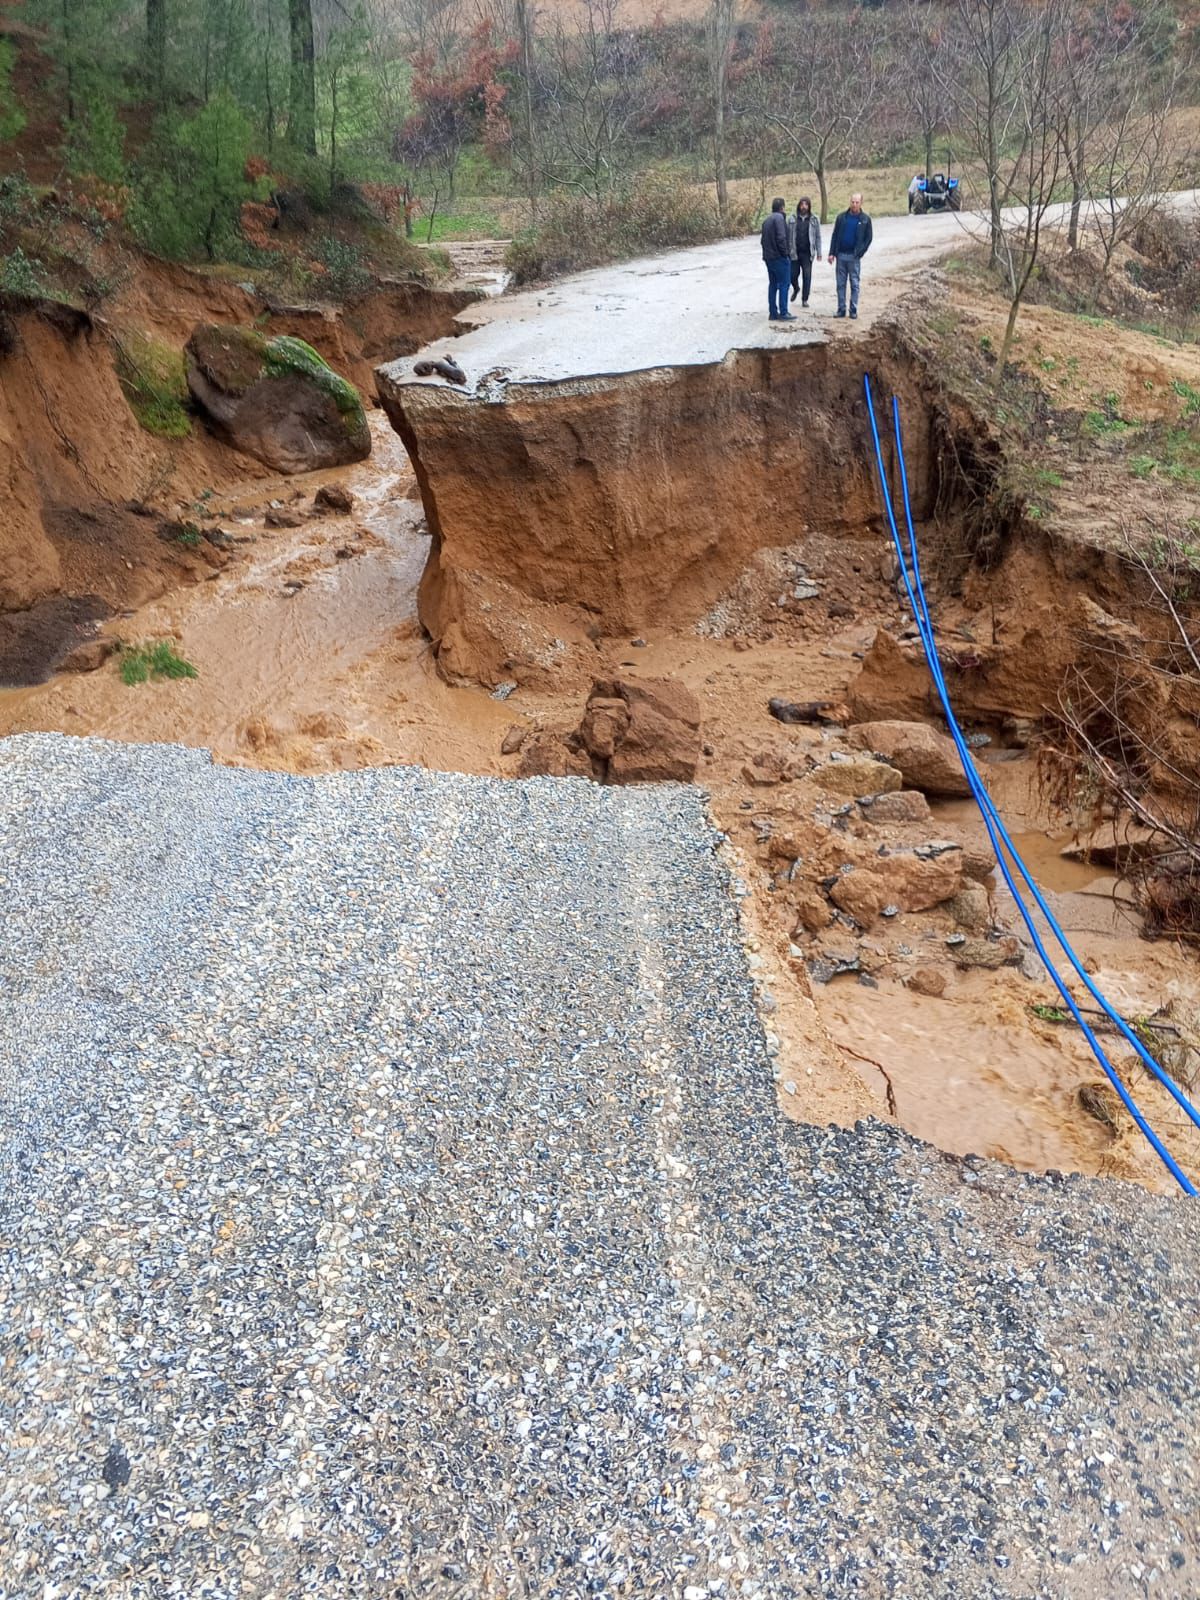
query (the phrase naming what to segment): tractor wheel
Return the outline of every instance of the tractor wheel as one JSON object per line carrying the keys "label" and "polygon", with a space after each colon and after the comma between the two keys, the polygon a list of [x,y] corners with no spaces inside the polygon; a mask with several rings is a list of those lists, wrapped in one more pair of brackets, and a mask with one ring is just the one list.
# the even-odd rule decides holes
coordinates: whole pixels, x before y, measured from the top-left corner
{"label": "tractor wheel", "polygon": [[948,194],[947,199],[947,209],[954,212],[959,212],[961,209],[961,196],[960,191],[956,189]]}
{"label": "tractor wheel", "polygon": [[921,215],[925,214],[928,208],[928,200],[926,195],[922,192],[918,192],[913,199],[913,214],[917,215]]}

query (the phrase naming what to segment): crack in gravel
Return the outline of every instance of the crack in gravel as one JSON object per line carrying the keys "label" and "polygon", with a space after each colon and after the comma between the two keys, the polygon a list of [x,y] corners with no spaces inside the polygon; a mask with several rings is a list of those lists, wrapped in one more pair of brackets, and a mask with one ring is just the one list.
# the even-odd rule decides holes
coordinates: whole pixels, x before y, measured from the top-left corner
{"label": "crack in gravel", "polygon": [[699,791],[675,787],[611,790],[578,781],[512,783],[396,768],[310,779],[214,768],[200,752],[29,735],[0,743],[0,1250],[0,1596],[16,1600],[438,1596],[1098,1597],[1197,1595],[1197,1212],[1192,1205],[1090,1180],[1034,1179],[980,1160],[952,1161],[889,1127],[807,1129],[780,1118],[727,878]]}

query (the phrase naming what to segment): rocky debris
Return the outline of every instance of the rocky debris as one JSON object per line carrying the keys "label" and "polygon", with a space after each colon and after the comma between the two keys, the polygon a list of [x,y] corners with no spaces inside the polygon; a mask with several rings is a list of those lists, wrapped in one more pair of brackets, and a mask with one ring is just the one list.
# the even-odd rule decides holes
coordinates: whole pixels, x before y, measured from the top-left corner
{"label": "rocky debris", "polygon": [[73,648],[59,664],[58,670],[63,673],[84,674],[95,671],[102,667],[120,648],[119,641],[112,638],[102,637],[84,641]]}
{"label": "rocky debris", "polygon": [[673,679],[595,680],[579,727],[573,738],[591,760],[596,777],[611,784],[672,781],[693,782],[701,754],[700,706],[692,690]]}
{"label": "rocky debris", "polygon": [[774,750],[764,750],[755,753],[742,765],[741,774],[744,780],[753,786],[765,787],[793,781],[804,769],[803,761],[785,752]]}
{"label": "rocky debris", "polygon": [[880,628],[864,658],[858,675],[849,686],[848,699],[853,716],[859,720],[910,718],[933,714],[939,705],[927,663],[920,648],[902,645],[888,629]]}
{"label": "rocky debris", "polygon": [[287,507],[279,507],[273,506],[268,508],[264,516],[264,526],[277,530],[298,528],[303,525],[304,518],[296,511]]}
{"label": "rocky debris", "polygon": [[929,997],[941,997],[945,992],[947,985],[947,978],[944,972],[936,967],[926,965],[914,969],[905,981],[908,988],[914,992]]}
{"label": "rocky debris", "polygon": [[838,976],[861,973],[862,967],[861,959],[858,952],[842,952],[831,950],[812,957],[806,963],[808,974],[816,983],[827,984]]}
{"label": "rocky debris", "polygon": [[994,940],[982,939],[965,940],[950,947],[956,966],[963,969],[1000,970],[1003,966],[1021,966],[1024,954],[1020,941],[1011,935]]}
{"label": "rocky debris", "polygon": [[504,736],[500,748],[500,754],[506,756],[515,754],[520,751],[528,736],[530,730],[524,725],[516,724],[509,728]]}
{"label": "rocky debris", "polygon": [[452,356],[448,355],[440,358],[420,360],[414,363],[412,371],[416,377],[440,376],[457,385],[465,385],[467,380],[464,372]]}
{"label": "rocky debris", "polygon": [[307,343],[287,335],[268,337],[252,328],[223,324],[198,324],[185,350],[189,391],[207,416],[233,446],[281,473],[297,473],[359,461],[370,455],[371,437],[360,397],[352,385],[335,373]]}
{"label": "rocky debris", "polygon": [[963,848],[962,865],[964,877],[979,883],[990,884],[997,865],[996,858],[991,851],[976,851]]}
{"label": "rocky debris", "polygon": [[870,926],[887,906],[894,906],[900,911],[912,912],[930,909],[955,896],[962,888],[961,851],[954,850],[926,858],[914,852],[897,852],[877,857],[867,866],[856,867],[839,875],[830,890],[830,900],[864,927]]}
{"label": "rocky debris", "polygon": [[862,796],[881,796],[901,789],[902,780],[900,772],[892,765],[866,757],[831,761],[818,767],[811,775],[811,781],[827,792],[853,799]]}
{"label": "rocky debris", "polygon": [[983,934],[991,924],[991,911],[989,897],[986,889],[979,883],[966,883],[959,891],[945,902],[944,908],[959,926],[972,933]]}
{"label": "rocky debris", "polygon": [[[775,696],[768,703],[768,711],[772,717],[784,724],[835,725],[848,721],[848,709],[840,703],[829,701],[792,702]],[[734,648],[748,648],[746,641],[734,640]]]}
{"label": "rocky debris", "polygon": [[348,515],[352,513],[355,505],[355,496],[345,485],[335,483],[323,485],[318,489],[314,498],[314,512],[319,514]]}
{"label": "rocky debris", "polygon": [[797,921],[793,931],[794,936],[800,933],[815,934],[828,927],[832,920],[832,913],[826,899],[814,889],[805,888],[801,891],[795,901]]}
{"label": "rocky debris", "polygon": [[969,795],[971,791],[953,741],[926,724],[906,721],[882,721],[856,724],[848,730],[847,737],[852,744],[883,757],[899,769],[906,787],[917,789],[928,795],[949,797]]}
{"label": "rocky debris", "polygon": [[335,560],[342,561],[353,559],[365,553],[365,547],[358,543],[354,543],[337,547],[334,552]]}
{"label": "rocky debris", "polygon": [[517,774],[519,778],[550,777],[574,777],[591,779],[593,775],[592,764],[586,753],[574,748],[561,735],[546,731],[537,731],[525,740],[521,747]]}
{"label": "rocky debris", "polygon": [[881,823],[924,823],[930,821],[931,813],[926,797],[918,790],[907,790],[898,788],[891,792],[859,796],[859,803],[865,814],[871,821]]}

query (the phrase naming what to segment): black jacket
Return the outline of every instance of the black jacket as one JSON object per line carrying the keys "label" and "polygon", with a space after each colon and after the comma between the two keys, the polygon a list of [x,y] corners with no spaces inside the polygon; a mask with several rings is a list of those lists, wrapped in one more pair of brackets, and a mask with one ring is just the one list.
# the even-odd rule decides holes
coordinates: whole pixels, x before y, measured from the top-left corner
{"label": "black jacket", "polygon": [[789,245],[787,220],[784,212],[771,212],[764,221],[761,232],[762,255],[765,262],[789,258]]}
{"label": "black jacket", "polygon": [[[871,219],[867,213],[861,211],[858,217],[854,248],[852,254],[854,258],[861,259],[868,251],[873,240],[873,231]],[[834,254],[834,243],[838,238],[844,219],[852,214],[847,211],[838,215],[834,223],[829,246],[830,255]],[[842,255],[848,253],[843,249],[838,249],[836,253]]]}

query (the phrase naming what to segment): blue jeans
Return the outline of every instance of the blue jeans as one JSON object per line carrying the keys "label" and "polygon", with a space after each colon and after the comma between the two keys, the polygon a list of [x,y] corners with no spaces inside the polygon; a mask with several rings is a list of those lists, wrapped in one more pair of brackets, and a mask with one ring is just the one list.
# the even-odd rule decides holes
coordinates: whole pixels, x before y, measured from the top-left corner
{"label": "blue jeans", "polygon": [[790,261],[786,257],[766,262],[769,277],[769,316],[773,319],[787,315],[787,299],[790,286]]}
{"label": "blue jeans", "polygon": [[849,280],[850,292],[850,312],[854,315],[857,311],[859,294],[861,267],[861,259],[853,256],[839,255],[836,259],[837,314],[842,315],[846,312],[846,287]]}

